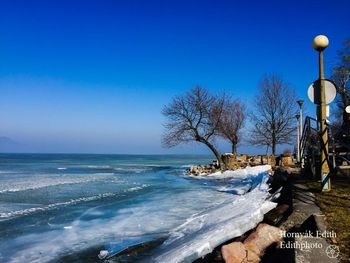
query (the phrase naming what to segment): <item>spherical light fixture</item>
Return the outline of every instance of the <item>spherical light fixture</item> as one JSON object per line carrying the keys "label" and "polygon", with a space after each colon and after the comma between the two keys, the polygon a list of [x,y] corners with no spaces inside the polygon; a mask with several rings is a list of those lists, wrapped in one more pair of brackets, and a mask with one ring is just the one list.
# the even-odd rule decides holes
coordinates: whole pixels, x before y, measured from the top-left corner
{"label": "spherical light fixture", "polygon": [[314,49],[318,51],[322,51],[329,45],[329,41],[327,37],[324,35],[320,35],[316,36],[313,40],[312,45]]}
{"label": "spherical light fixture", "polygon": [[347,107],[346,105],[345,112],[349,114],[350,112],[350,105],[348,105]]}

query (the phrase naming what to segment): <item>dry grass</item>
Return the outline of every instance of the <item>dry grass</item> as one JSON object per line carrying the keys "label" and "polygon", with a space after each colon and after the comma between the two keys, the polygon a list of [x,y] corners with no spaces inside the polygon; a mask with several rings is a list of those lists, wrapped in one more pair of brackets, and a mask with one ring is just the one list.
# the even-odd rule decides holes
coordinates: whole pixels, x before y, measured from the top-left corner
{"label": "dry grass", "polygon": [[317,204],[321,209],[325,215],[325,222],[329,231],[334,230],[337,236],[335,239],[328,240],[332,243],[338,245],[342,254],[342,259],[349,262],[350,256],[350,179],[346,178],[334,178],[332,181],[332,190],[329,192],[320,193],[320,182],[311,182],[307,184],[310,189],[315,195]]}

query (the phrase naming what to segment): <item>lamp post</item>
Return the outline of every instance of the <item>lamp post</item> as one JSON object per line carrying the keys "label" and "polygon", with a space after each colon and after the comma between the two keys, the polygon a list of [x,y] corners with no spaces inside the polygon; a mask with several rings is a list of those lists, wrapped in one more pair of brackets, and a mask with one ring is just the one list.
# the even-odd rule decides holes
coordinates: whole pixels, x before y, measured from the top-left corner
{"label": "lamp post", "polygon": [[299,137],[298,141],[299,149],[298,151],[299,155],[299,159],[296,161],[300,162],[302,168],[303,168],[303,164],[302,151],[300,141],[302,139],[303,133],[303,128],[302,124],[303,120],[302,115],[302,106],[304,101],[301,99],[300,98],[297,102],[299,106]]}
{"label": "lamp post", "polygon": [[321,164],[320,175],[322,183],[322,191],[328,191],[331,189],[329,177],[329,168],[327,160],[328,156],[328,133],[326,123],[326,100],[324,74],[323,51],[329,44],[329,41],[327,37],[323,35],[317,35],[313,40],[313,48],[319,52],[319,93],[320,103],[317,107],[317,118],[320,123],[321,141],[320,140],[321,146]]}
{"label": "lamp post", "polygon": [[300,114],[296,114],[295,116],[297,120],[297,162],[300,162],[300,128],[299,124]]}

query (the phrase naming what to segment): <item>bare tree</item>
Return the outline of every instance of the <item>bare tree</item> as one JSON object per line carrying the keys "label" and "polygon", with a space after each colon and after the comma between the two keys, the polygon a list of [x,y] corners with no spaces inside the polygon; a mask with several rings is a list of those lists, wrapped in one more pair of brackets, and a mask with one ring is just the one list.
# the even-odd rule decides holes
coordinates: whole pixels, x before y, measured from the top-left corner
{"label": "bare tree", "polygon": [[237,145],[240,140],[240,131],[243,127],[246,116],[246,108],[244,104],[239,100],[226,100],[221,116],[219,126],[219,135],[225,139],[231,142],[232,148],[232,152],[235,156],[237,153]]}
{"label": "bare tree", "polygon": [[260,145],[271,146],[273,155],[276,155],[276,145],[285,143],[288,144],[293,144],[293,137],[295,130],[294,121],[296,110],[296,101],[294,93],[284,81],[282,78],[276,75],[266,75],[263,79],[259,87],[259,92],[255,100],[255,111],[250,116],[253,125],[249,140],[250,143]]}
{"label": "bare tree", "polygon": [[220,117],[225,103],[224,97],[215,97],[209,94],[207,90],[201,87],[197,86],[189,92],[182,96],[175,97],[170,104],[164,107],[162,114],[168,119],[164,126],[165,126],[166,130],[163,136],[162,141],[163,146],[168,147],[172,147],[182,143],[186,143],[196,141],[205,144],[213,153],[218,161],[221,169],[225,167],[220,154],[214,145],[214,138],[216,134],[217,136]]}
{"label": "bare tree", "polygon": [[345,41],[345,45],[343,50],[338,51],[338,58],[339,60],[337,65],[333,69],[332,80],[336,83],[337,91],[340,96],[338,96],[337,101],[338,110],[337,114],[338,119],[342,119],[344,125],[346,125],[349,121],[345,112],[345,107],[350,104],[350,38]]}

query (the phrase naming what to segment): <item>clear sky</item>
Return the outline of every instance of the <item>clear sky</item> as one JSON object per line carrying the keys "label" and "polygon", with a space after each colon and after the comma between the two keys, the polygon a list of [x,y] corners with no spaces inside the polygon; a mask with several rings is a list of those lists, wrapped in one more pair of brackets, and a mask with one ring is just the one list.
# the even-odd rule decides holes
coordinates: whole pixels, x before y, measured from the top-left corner
{"label": "clear sky", "polygon": [[[129,153],[202,153],[204,148],[193,145],[168,150],[161,147],[160,142],[164,120],[160,112],[173,96],[183,93],[198,83],[214,92],[226,90],[250,105],[258,84],[264,73],[279,73],[294,87],[299,97],[308,101],[306,91],[311,82],[317,78],[317,54],[311,47],[312,38],[319,34],[326,34],[330,40],[330,45],[325,52],[327,77],[336,60],[336,53],[342,46],[344,40],[350,37],[350,0],[274,1],[192,1],[145,0],[141,1],[58,1],[0,0],[0,136],[8,151],[54,152]],[[306,104],[308,110],[312,115],[314,111],[312,104]],[[251,147],[241,146],[241,151],[251,151]]]}

